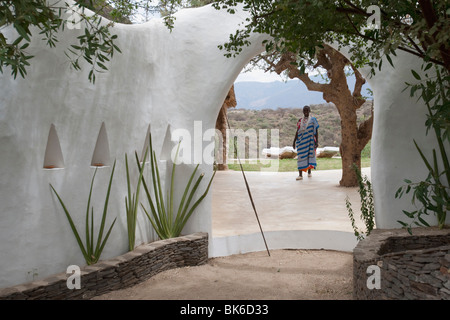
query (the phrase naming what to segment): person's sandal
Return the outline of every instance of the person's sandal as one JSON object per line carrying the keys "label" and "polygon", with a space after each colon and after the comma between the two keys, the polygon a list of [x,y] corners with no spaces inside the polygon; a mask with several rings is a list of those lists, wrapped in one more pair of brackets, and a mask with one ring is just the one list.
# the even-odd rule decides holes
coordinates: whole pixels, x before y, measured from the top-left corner
{"label": "person's sandal", "polygon": [[304,178],[301,176],[299,176],[295,179],[298,180],[302,180]]}

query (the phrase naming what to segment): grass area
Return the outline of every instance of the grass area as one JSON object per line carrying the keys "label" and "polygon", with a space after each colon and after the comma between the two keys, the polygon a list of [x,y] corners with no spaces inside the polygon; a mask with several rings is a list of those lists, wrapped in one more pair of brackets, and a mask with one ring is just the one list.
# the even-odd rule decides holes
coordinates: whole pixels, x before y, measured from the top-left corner
{"label": "grass area", "polygon": [[[285,172],[298,171],[297,166],[297,159],[284,159],[280,160],[264,159],[260,159],[256,161],[242,160],[241,161],[244,171],[258,171],[265,170],[270,171]],[[339,158],[317,158],[317,170],[325,170],[342,169],[342,160]],[[361,167],[370,167],[370,158],[364,157],[361,161]],[[229,170],[241,170],[238,162],[234,163],[228,163]]]}

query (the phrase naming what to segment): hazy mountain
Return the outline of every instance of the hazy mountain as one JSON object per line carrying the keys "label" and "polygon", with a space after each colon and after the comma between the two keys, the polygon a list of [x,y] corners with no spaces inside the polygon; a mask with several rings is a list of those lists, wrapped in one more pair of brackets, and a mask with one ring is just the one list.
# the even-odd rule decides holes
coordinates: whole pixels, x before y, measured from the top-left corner
{"label": "hazy mountain", "polygon": [[[244,109],[259,110],[266,109],[289,108],[299,108],[309,104],[321,104],[326,102],[322,97],[322,93],[308,90],[302,81],[296,79],[285,82],[280,81],[270,82],[237,82],[234,84],[237,103],[236,109]],[[347,80],[349,87],[352,91],[355,81],[354,77],[348,77]],[[316,76],[311,80],[324,83],[324,81],[320,76]],[[363,87],[362,94],[368,96],[366,89],[370,87],[367,84]]]}

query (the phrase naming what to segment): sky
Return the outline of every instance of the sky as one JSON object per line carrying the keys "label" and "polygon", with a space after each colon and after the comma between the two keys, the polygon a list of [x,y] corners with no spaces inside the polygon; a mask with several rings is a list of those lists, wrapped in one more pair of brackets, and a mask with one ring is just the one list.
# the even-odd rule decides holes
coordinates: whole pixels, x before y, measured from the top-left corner
{"label": "sky", "polygon": [[[286,77],[285,76],[281,76],[274,72],[264,72],[264,70],[260,69],[254,68],[250,71],[246,71],[245,67],[234,82],[238,82],[250,81],[263,82],[286,81]],[[317,70],[310,70],[312,71],[308,71],[309,75],[315,75],[319,73]],[[287,79],[290,80],[292,79]]]}
{"label": "sky", "polygon": [[253,70],[249,72],[241,72],[240,74],[235,81],[236,82],[251,81],[264,82],[283,81],[283,78],[279,75],[275,73],[264,72],[263,70]]}

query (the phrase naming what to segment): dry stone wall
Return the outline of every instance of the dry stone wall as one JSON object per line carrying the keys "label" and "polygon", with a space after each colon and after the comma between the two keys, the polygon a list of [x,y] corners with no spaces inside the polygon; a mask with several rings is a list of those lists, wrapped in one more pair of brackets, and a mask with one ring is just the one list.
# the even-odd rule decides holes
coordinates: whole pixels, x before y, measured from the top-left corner
{"label": "dry stone wall", "polygon": [[[434,228],[418,228],[413,230],[413,234],[409,235],[406,230],[375,230],[364,240],[360,241],[354,250],[353,270],[354,276],[353,280],[354,288],[353,292],[354,298],[363,300],[374,299],[419,300],[450,300],[450,229],[438,230]],[[376,276],[379,276],[379,288],[374,285]],[[379,271],[378,275],[375,270]]]}
{"label": "dry stone wall", "polygon": [[69,289],[67,285],[69,274],[63,273],[57,274],[45,279],[8,288],[0,289],[0,300],[18,299],[23,300],[45,300],[88,299],[115,290],[126,288],[146,280],[163,271],[180,267],[202,265],[208,261],[208,235],[204,233],[195,233],[186,236],[153,242],[139,246],[134,250],[109,260],[104,260],[94,265],[82,267],[80,289]]}

